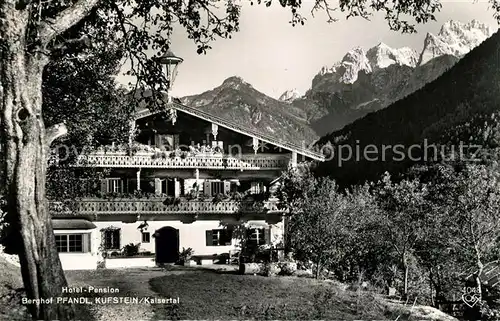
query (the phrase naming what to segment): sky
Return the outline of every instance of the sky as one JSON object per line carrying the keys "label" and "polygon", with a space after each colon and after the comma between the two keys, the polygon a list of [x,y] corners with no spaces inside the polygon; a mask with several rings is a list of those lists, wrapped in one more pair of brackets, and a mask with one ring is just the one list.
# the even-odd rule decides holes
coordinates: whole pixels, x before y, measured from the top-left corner
{"label": "sky", "polygon": [[341,12],[333,13],[338,18],[338,22],[328,23],[326,13],[318,11],[313,18],[310,13],[313,0],[305,0],[301,12],[307,19],[304,26],[293,26],[287,22],[292,18],[289,9],[282,8],[275,0],[271,8],[264,5],[250,5],[248,1],[242,0],[243,6],[240,21],[240,32],[233,34],[232,39],[220,39],[212,43],[212,49],[205,55],[197,55],[196,46],[181,27],[175,28],[171,40],[171,48],[176,55],[182,57],[185,61],[179,66],[178,74],[172,89],[172,95],[178,97],[202,93],[218,86],[228,77],[239,76],[258,90],[277,99],[285,90],[296,89],[303,94],[309,89],[313,78],[323,66],[331,66],[338,61],[351,49],[358,46],[368,49],[382,42],[394,48],[408,46],[420,52],[427,32],[437,34],[444,23],[450,19],[465,22],[475,19],[497,28],[497,24],[486,0],[472,0],[442,1],[443,7],[436,17],[437,21],[417,26],[417,34],[403,34],[390,30],[382,15],[373,16],[370,22],[361,18],[345,19]]}

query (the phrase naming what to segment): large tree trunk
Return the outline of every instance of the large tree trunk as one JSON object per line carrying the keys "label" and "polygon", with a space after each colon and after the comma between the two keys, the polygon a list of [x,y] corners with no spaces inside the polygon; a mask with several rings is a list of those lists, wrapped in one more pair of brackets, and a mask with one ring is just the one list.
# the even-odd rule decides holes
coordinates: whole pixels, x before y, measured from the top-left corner
{"label": "large tree trunk", "polygon": [[[0,117],[1,123],[0,130],[2,157],[2,173],[8,208],[8,222],[13,228],[14,236],[19,243],[19,254],[23,279],[28,299],[55,298],[61,295],[62,288],[67,284],[56,248],[45,192],[48,143],[42,118],[42,77],[43,69],[48,60],[42,53],[30,53],[26,45],[28,14],[28,10],[21,10],[15,2],[2,0],[0,4],[0,81]],[[34,319],[51,320],[69,320],[74,318],[73,307],[69,305],[45,304],[31,304],[29,309]]]}

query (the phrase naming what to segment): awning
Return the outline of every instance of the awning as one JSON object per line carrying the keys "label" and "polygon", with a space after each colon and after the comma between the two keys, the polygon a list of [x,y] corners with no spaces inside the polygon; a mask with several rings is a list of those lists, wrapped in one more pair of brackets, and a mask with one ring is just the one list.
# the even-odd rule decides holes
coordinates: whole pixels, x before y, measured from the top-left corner
{"label": "awning", "polygon": [[76,219],[52,219],[53,230],[54,229],[55,230],[60,229],[58,230],[77,229],[93,229],[97,226],[90,221],[85,219],[78,219],[74,218]]}

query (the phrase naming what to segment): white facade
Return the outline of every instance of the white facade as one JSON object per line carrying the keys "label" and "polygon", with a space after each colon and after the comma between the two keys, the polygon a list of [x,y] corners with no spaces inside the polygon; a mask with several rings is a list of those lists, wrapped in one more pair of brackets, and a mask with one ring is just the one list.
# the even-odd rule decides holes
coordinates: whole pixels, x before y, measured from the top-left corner
{"label": "white facade", "polygon": [[[82,239],[81,252],[60,252],[60,257],[64,270],[96,269],[99,261],[102,261],[101,247],[103,241],[105,230],[110,229],[116,231],[119,236],[116,249],[107,249],[108,253],[120,253],[124,246],[128,244],[139,244],[139,252],[149,252],[153,255],[156,251],[155,231],[165,227],[171,227],[178,230],[179,239],[178,251],[189,248],[194,249],[193,258],[200,257],[199,263],[206,264],[217,263],[217,257],[227,255],[231,251],[237,250],[237,240],[233,238],[230,245],[216,245],[218,237],[216,233],[224,228],[219,221],[213,221],[198,221],[188,224],[177,221],[147,221],[148,226],[141,231],[140,226],[143,222],[126,223],[119,221],[104,222],[100,221],[93,222],[97,228],[89,230],[55,230],[56,239],[68,237],[68,246],[75,243],[75,237],[71,237],[73,241],[69,239],[71,235],[83,235],[77,239]],[[248,221],[248,228],[264,229],[265,244],[275,244],[283,239],[283,223],[269,224],[264,221]],[[155,266],[155,258],[151,256],[140,258],[113,258],[109,256],[106,262],[106,268],[114,268],[140,266]],[[143,236],[145,232],[149,237]]]}

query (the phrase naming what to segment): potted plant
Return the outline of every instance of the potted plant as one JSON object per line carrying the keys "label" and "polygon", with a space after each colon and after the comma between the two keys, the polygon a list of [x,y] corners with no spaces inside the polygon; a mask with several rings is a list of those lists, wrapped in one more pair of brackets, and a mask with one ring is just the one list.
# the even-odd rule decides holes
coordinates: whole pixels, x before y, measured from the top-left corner
{"label": "potted plant", "polygon": [[183,247],[183,249],[180,253],[179,251],[179,260],[181,265],[188,266],[195,265],[195,263],[193,259],[192,261],[192,256],[194,252],[195,251],[191,248],[187,248],[187,249]]}

